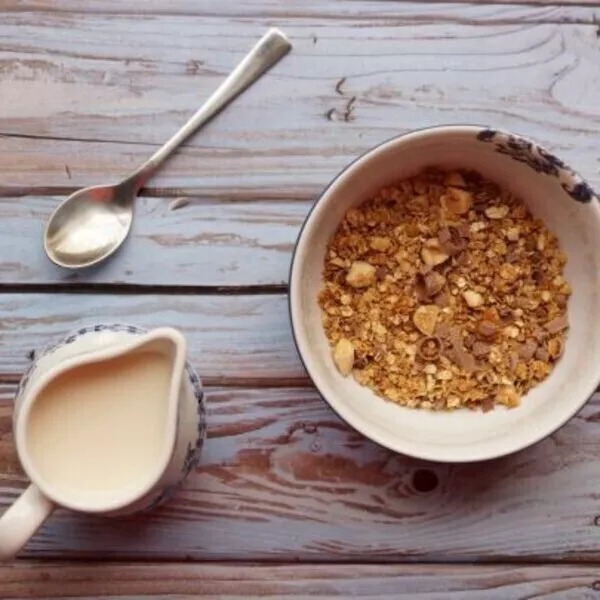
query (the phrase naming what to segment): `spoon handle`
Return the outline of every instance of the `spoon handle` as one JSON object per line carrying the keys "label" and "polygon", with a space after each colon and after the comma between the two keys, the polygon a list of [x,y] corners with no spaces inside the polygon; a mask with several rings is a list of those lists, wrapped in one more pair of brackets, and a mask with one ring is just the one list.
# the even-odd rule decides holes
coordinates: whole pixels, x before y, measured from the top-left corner
{"label": "spoon handle", "polygon": [[136,192],[140,189],[172,152],[195,131],[210,120],[243,91],[262,76],[265,72],[278,62],[291,48],[291,44],[285,35],[277,29],[272,28],[264,35],[224,81],[180,130],[140,167],[126,179],[127,183],[134,185]]}

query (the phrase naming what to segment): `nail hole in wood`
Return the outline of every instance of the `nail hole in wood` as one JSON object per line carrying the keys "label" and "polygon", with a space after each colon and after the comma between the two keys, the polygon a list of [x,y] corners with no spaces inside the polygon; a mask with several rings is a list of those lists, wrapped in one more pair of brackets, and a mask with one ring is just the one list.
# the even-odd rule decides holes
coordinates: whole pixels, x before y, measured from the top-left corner
{"label": "nail hole in wood", "polygon": [[594,525],[596,526],[600,526],[600,515],[594,518]]}
{"label": "nail hole in wood", "polygon": [[417,491],[423,493],[431,492],[438,486],[439,482],[437,474],[433,471],[428,469],[418,469],[413,473],[412,482],[413,488]]}

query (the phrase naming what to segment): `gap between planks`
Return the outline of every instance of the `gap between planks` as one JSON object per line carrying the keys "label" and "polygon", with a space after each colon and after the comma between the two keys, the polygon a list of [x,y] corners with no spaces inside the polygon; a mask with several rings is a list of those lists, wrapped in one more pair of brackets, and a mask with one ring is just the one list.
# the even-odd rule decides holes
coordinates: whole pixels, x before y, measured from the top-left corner
{"label": "gap between planks", "polygon": [[115,283],[97,283],[89,282],[85,283],[71,282],[67,280],[62,283],[38,284],[0,283],[0,294],[28,294],[49,293],[92,294],[106,293],[124,295],[146,295],[150,294],[162,296],[169,295],[204,295],[211,296],[224,295],[229,296],[286,295],[289,287],[285,284],[248,285],[243,286],[169,285],[154,285]]}
{"label": "gap between planks", "polygon": [[[313,187],[302,188],[297,186],[291,191],[285,189],[253,188],[241,188],[225,191],[221,188],[212,188],[208,186],[177,188],[161,187],[143,188],[136,198],[140,199],[144,197],[155,198],[174,198],[181,197],[192,198],[196,201],[213,201],[217,200],[221,203],[249,202],[256,203],[263,203],[287,201],[296,201],[301,202],[310,200],[318,196],[318,191]],[[0,185],[0,198],[16,198],[30,196],[68,196],[81,189],[83,186],[34,186]]]}
{"label": "gap between planks", "polygon": [[[287,377],[283,378],[261,377],[254,378],[234,377],[202,376],[202,383],[206,393],[211,392],[210,388],[225,388],[237,391],[247,389],[261,389],[265,390],[272,389],[288,388],[293,389],[315,389],[309,377],[301,378]],[[7,384],[11,385],[19,383],[24,373],[16,373],[14,374],[0,374],[0,385]]]}
{"label": "gap between planks", "polygon": [[106,560],[79,554],[70,556],[62,552],[54,555],[29,556],[16,559],[12,566],[0,563],[0,583],[2,583],[2,571],[7,568],[60,566],[64,564],[79,566],[84,566],[93,564],[140,567],[165,567],[179,565],[192,567],[201,567],[225,566],[229,568],[237,564],[244,568],[259,567],[263,566],[267,569],[292,567],[296,566],[337,569],[346,567],[397,568],[411,570],[427,569],[431,567],[453,567],[469,569],[502,567],[507,568],[550,567],[583,568],[587,566],[597,568],[597,578],[600,579],[600,561],[583,557],[577,560],[531,555],[522,558],[517,556],[508,555],[504,556],[500,555],[475,561],[466,561],[451,558],[398,562],[397,556],[386,559],[376,555],[372,560],[351,558],[301,559],[294,561],[284,557],[246,558],[197,559],[192,557],[184,559],[175,556],[155,554],[150,558],[144,556],[128,555],[124,556],[112,555]]}

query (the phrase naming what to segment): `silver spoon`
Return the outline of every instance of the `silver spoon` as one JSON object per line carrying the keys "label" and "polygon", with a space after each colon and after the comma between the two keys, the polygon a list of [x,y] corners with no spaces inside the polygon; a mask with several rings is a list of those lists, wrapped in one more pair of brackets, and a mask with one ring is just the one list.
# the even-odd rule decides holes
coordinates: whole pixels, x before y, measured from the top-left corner
{"label": "silver spoon", "polygon": [[146,162],[131,175],[118,184],[89,187],[79,190],[66,199],[55,209],[47,224],[44,237],[44,248],[49,258],[57,265],[68,268],[81,268],[96,264],[113,254],[121,245],[129,233],[133,217],[133,203],[139,191],[170,154],[196,130],[210,120],[229,103],[282,58],[291,48],[291,44],[284,34],[275,28],[267,32],[227,78],[183,127]]}

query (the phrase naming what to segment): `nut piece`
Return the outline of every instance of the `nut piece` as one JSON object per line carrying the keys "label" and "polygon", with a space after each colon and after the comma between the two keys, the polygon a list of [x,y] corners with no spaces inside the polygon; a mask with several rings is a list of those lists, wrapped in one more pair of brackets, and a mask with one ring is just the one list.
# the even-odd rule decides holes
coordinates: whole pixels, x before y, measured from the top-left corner
{"label": "nut piece", "polygon": [[508,215],[509,209],[508,205],[497,205],[491,206],[485,209],[484,214],[490,219],[494,220],[498,219],[502,219]]}
{"label": "nut piece", "polygon": [[431,271],[425,274],[417,274],[415,286],[419,298],[426,299],[437,295],[441,291],[444,286],[446,281],[445,277],[436,271]]}
{"label": "nut piece", "polygon": [[374,250],[378,251],[385,252],[390,248],[391,242],[390,238],[386,237],[374,236],[376,237],[371,238],[370,243],[370,247]]}
{"label": "nut piece", "polygon": [[531,370],[532,376],[536,379],[541,380],[545,378],[549,373],[552,367],[547,363],[542,361],[536,360],[531,363]]}
{"label": "nut piece", "polygon": [[473,203],[473,196],[469,191],[456,187],[449,187],[447,194],[443,195],[440,200],[442,206],[445,211],[458,215],[467,214]]}
{"label": "nut piece", "polygon": [[509,241],[514,242],[518,241],[520,233],[518,227],[512,227],[506,231],[506,237]]}
{"label": "nut piece", "polygon": [[563,352],[563,344],[561,338],[553,338],[548,341],[547,346],[548,353],[551,358],[555,360],[561,356]]}
{"label": "nut piece", "polygon": [[459,188],[466,187],[466,183],[461,173],[457,171],[453,171],[445,174],[444,181],[444,185],[448,186],[459,187]]}
{"label": "nut piece", "polygon": [[500,277],[508,281],[515,281],[519,276],[519,268],[513,264],[509,263],[504,263],[500,266],[499,273]]}
{"label": "nut piece", "polygon": [[424,244],[421,250],[421,258],[425,264],[432,267],[444,263],[450,256],[442,250],[437,239],[429,239]]}
{"label": "nut piece", "polygon": [[478,308],[484,304],[484,300],[481,294],[472,290],[468,290],[463,293],[463,297],[469,307],[474,308]]}
{"label": "nut piece", "polygon": [[515,389],[512,385],[503,385],[498,388],[496,396],[496,402],[497,402],[511,408],[518,406],[519,402],[519,395]]}
{"label": "nut piece", "polygon": [[351,286],[355,288],[361,288],[370,286],[375,281],[376,275],[376,268],[368,263],[361,261],[355,261],[351,266],[346,278],[346,282]]}
{"label": "nut piece", "polygon": [[349,375],[352,371],[354,360],[354,356],[355,354],[353,345],[351,341],[345,338],[341,338],[335,346],[333,353],[333,359],[340,373],[344,376]]}
{"label": "nut piece", "polygon": [[510,326],[505,327],[503,331],[504,334],[508,337],[513,339],[518,337],[520,333],[519,328],[513,325],[508,325]]}
{"label": "nut piece", "polygon": [[436,376],[438,380],[443,381],[447,381],[451,380],[453,376],[451,371],[447,369],[443,369],[445,370],[438,371]]}
{"label": "nut piece", "polygon": [[345,267],[345,261],[339,257],[335,257],[329,261],[329,264],[337,267],[341,268]]}
{"label": "nut piece", "polygon": [[454,396],[449,396],[447,400],[447,406],[450,408],[455,408],[459,406],[460,406],[461,401],[459,397],[452,395]]}
{"label": "nut piece", "polygon": [[435,330],[438,316],[440,312],[440,307],[436,305],[420,305],[413,314],[413,322],[420,331],[427,336],[431,336]]}

